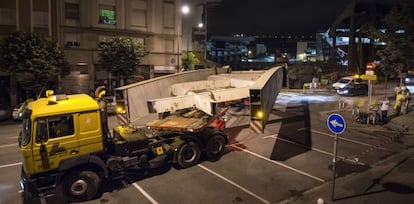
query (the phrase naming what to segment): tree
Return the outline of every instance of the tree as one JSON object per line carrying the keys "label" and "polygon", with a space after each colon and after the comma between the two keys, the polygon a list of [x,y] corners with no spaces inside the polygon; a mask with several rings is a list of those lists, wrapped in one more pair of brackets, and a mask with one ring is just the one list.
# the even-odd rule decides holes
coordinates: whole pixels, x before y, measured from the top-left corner
{"label": "tree", "polygon": [[64,59],[64,53],[62,48],[55,42],[39,34],[22,32],[17,32],[5,37],[0,40],[0,69],[13,76],[20,87],[27,91],[33,91],[37,93],[43,88],[51,82],[55,83],[59,75],[62,76],[69,73],[68,63]]}
{"label": "tree", "polygon": [[187,71],[190,70],[194,70],[194,65],[200,63],[199,59],[197,58],[193,52],[188,51],[184,54],[182,54],[182,64],[183,68]]}
{"label": "tree", "polygon": [[148,54],[143,44],[136,39],[129,37],[113,37],[106,40],[99,45],[101,50],[99,54],[100,58],[99,62],[104,70],[108,71],[110,73],[115,77],[118,84],[120,84],[121,79],[126,80],[131,77],[135,75],[137,71],[136,67],[140,62],[141,59]]}
{"label": "tree", "polygon": [[370,32],[381,41],[385,43],[384,48],[377,51],[377,55],[380,57],[381,63],[379,70],[381,72],[385,75],[386,79],[390,76],[399,74],[413,62],[409,60],[412,60],[414,56],[414,1],[408,1],[403,1],[403,4],[392,9],[384,18],[385,28],[385,32],[381,31],[376,28],[371,28]]}

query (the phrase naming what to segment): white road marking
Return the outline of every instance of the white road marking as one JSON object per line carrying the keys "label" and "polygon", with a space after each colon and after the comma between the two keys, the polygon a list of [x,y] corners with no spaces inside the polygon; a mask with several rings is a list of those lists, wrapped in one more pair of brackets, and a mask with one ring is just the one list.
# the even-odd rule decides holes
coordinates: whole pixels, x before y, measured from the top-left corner
{"label": "white road marking", "polygon": [[[271,138],[276,139],[289,143],[300,146],[307,147],[308,149],[308,146],[298,143],[292,141],[277,137],[277,134],[273,135],[267,136],[262,138],[264,139]],[[328,152],[317,148],[311,147],[311,150],[325,154],[331,156],[333,156],[333,153]],[[346,160],[351,162],[356,163],[360,165],[365,165],[364,163],[360,162],[355,162],[355,160],[345,158],[345,157],[337,155],[338,158],[342,160]]]}
{"label": "white road marking", "polygon": [[158,202],[151,196],[142,188],[136,183],[133,183],[133,186],[139,191],[153,204],[158,204]]}
{"label": "white road marking", "polygon": [[277,161],[271,160],[259,154],[249,151],[249,150],[238,147],[236,144],[240,144],[238,143],[229,145],[230,146],[237,149],[250,154],[257,157],[265,160],[269,162],[273,163],[291,170],[303,175],[311,178],[321,182],[325,182],[325,180],[321,178],[314,176],[302,171],[289,166]]}
{"label": "white road marking", "polygon": [[0,148],[4,148],[13,147],[17,147],[19,146],[15,143],[11,144],[0,145]]}
{"label": "white road marking", "polygon": [[5,168],[15,166],[23,164],[21,162],[17,162],[17,163],[8,164],[4,165],[1,165],[0,168]]}
{"label": "white road marking", "polygon": [[212,174],[227,182],[236,187],[247,193],[252,196],[263,202],[263,203],[270,204],[270,202],[254,193],[245,188],[234,182],[213,171],[204,166],[200,164],[197,165],[202,168]]}
{"label": "white road marking", "polygon": [[[345,138],[343,137],[338,137],[338,139],[346,141],[353,143],[359,144],[365,146],[372,147],[377,149],[381,149],[382,150],[391,152],[391,150],[385,148],[379,147],[377,147],[374,145],[369,144],[354,140]],[[315,130],[310,130],[313,132],[324,135],[334,138],[335,137],[331,134]]]}

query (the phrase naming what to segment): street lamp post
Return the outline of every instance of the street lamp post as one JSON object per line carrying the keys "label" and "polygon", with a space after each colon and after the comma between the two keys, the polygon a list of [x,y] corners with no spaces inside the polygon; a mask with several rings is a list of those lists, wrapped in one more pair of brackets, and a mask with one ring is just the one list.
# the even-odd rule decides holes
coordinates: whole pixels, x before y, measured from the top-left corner
{"label": "street lamp post", "polygon": [[[204,24],[200,22],[196,25],[192,26],[191,27],[189,30],[187,38],[187,41],[186,56],[187,61],[186,66],[186,70],[188,71],[190,63],[189,55],[190,49],[190,42],[193,43],[192,35],[193,33],[193,28],[196,27],[199,29],[203,28]],[[194,48],[193,49],[193,45],[192,43],[191,49],[193,50]],[[190,39],[191,37],[191,41]]]}
{"label": "street lamp post", "polygon": [[[185,16],[189,15],[190,11],[190,7],[187,5],[182,5],[181,10],[181,14]],[[183,22],[183,18],[181,18],[181,43],[182,41],[182,37],[184,33],[185,33],[183,27],[184,29]],[[186,44],[187,50],[186,48],[187,52],[186,54],[187,56],[187,60],[188,58],[188,51],[189,47],[188,42],[189,44],[188,35],[187,38],[187,46]],[[186,63],[185,68],[186,70],[188,67],[188,63]],[[179,65],[179,70],[181,69]],[[181,50],[178,51],[181,53]],[[181,58],[181,55],[178,57]],[[181,62],[184,63],[184,62],[185,61]]]}

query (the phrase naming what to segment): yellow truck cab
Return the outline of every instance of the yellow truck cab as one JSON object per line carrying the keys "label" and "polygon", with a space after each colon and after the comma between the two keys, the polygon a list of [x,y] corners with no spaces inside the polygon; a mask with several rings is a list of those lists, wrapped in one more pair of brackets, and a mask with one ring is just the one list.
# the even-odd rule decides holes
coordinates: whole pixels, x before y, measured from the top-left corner
{"label": "yellow truck cab", "polygon": [[196,165],[204,153],[206,159],[213,159],[219,157],[223,152],[228,141],[227,137],[221,130],[224,126],[222,117],[224,113],[213,116],[209,116],[198,110],[186,110],[170,116],[152,121],[145,127],[120,126],[113,128],[113,135],[108,131],[107,121],[106,104],[103,98],[105,91],[98,89],[95,94],[98,98],[94,99],[85,94],[61,95],[54,95],[52,91],[48,91],[46,98],[41,98],[28,104],[22,116],[22,129],[19,139],[19,146],[21,150],[22,161],[21,184],[24,200],[30,203],[31,197],[54,195],[59,188],[69,201],[85,201],[98,197],[101,183],[105,179],[116,179],[123,177],[129,180],[124,172],[129,171],[156,168],[171,164],[178,168],[186,168]]}
{"label": "yellow truck cab", "polygon": [[[23,127],[19,140],[19,145],[21,149],[22,161],[22,188],[31,192],[46,192],[50,188],[54,188],[57,181],[70,169],[86,163],[81,159],[89,161],[103,152],[103,136],[105,131],[101,122],[101,112],[99,103],[89,96],[85,94],[63,95],[54,95],[49,91],[48,96],[29,103],[23,115]],[[99,159],[95,158],[97,166],[104,165]]]}
{"label": "yellow truck cab", "polygon": [[28,104],[28,110],[25,114],[23,122],[25,128],[22,132],[20,145],[22,153],[23,170],[29,174],[34,174],[50,170],[57,169],[61,161],[82,155],[101,151],[103,150],[102,131],[99,106],[96,101],[87,95],[83,94],[69,95],[51,96],[58,99],[43,98]]}

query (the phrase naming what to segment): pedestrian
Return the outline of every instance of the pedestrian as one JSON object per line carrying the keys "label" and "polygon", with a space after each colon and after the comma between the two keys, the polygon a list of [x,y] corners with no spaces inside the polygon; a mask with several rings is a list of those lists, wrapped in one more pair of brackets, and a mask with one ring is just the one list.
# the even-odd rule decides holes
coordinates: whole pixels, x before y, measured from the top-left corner
{"label": "pedestrian", "polygon": [[408,90],[406,85],[407,84],[403,83],[400,90],[403,91],[404,91]]}
{"label": "pedestrian", "polygon": [[394,95],[397,96],[398,92],[400,92],[401,91],[400,84],[398,83],[395,88],[394,91]]}
{"label": "pedestrian", "polygon": [[401,109],[402,101],[404,97],[401,92],[400,90],[398,93],[397,91],[396,98],[394,106],[395,114],[397,116],[401,114]]}
{"label": "pedestrian", "polygon": [[405,89],[401,91],[402,98],[401,101],[401,114],[406,114],[409,106],[410,96],[410,91],[409,93],[408,89]]}
{"label": "pedestrian", "polygon": [[386,124],[388,122],[388,118],[387,117],[388,115],[388,111],[390,102],[388,98],[389,97],[384,97],[382,101],[381,102],[381,115],[383,124]]}

